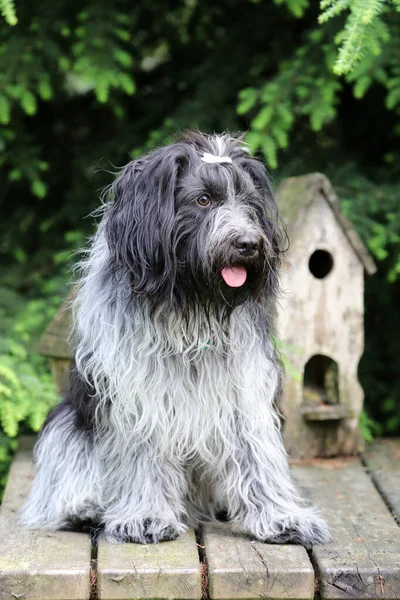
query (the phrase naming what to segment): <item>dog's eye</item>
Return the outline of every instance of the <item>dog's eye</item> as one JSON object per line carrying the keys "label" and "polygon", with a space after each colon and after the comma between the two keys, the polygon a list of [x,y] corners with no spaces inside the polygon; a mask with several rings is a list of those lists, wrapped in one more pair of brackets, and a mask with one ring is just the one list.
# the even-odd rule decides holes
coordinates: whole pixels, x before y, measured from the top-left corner
{"label": "dog's eye", "polygon": [[203,195],[197,200],[198,204],[203,207],[209,206],[211,204],[211,200],[209,196],[205,194]]}

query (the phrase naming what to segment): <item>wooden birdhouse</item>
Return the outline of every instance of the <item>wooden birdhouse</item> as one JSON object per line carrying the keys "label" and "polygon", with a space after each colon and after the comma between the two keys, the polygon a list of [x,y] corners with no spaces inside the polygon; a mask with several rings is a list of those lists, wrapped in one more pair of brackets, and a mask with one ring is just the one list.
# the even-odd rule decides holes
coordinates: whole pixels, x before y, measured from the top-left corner
{"label": "wooden birdhouse", "polygon": [[341,211],[338,199],[329,181],[324,175],[316,173],[304,176],[286,179],[277,190],[278,204],[289,234],[290,243],[281,277],[282,296],[278,308],[278,329],[286,364],[283,405],[282,409],[285,417],[284,434],[286,448],[292,457],[317,457],[355,454],[362,448],[358,425],[359,417],[363,404],[363,391],[358,380],[357,372],[364,345],[363,322],[364,274],[372,275],[376,269],[373,261],[355,230]]}

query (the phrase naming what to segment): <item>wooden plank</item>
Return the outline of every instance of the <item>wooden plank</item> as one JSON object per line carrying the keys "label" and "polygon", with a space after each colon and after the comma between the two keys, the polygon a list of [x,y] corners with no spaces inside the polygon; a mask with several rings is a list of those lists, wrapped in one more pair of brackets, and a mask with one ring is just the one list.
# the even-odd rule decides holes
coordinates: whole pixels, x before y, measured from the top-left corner
{"label": "wooden plank", "polygon": [[201,575],[198,551],[195,536],[193,530],[189,530],[173,541],[156,544],[128,544],[114,545],[100,540],[98,551],[97,579],[99,600],[164,599],[182,599],[189,600],[201,598]]}
{"label": "wooden plank", "polygon": [[210,599],[215,600],[266,598],[283,599],[291,598],[296,599],[311,599],[314,595],[314,571],[304,547],[291,545],[282,546],[265,544],[253,541],[246,537],[232,535],[228,529],[222,526],[217,528],[206,528],[204,534],[205,553],[207,558]]}
{"label": "wooden plank", "polygon": [[341,459],[319,460],[315,459],[311,463],[295,467],[294,472],[301,485],[312,500],[320,505],[329,524],[333,538],[332,543],[312,547],[312,556],[319,572],[321,598],[337,599],[350,598],[398,599],[400,595],[400,530],[358,459]]}
{"label": "wooden plank", "polygon": [[345,418],[348,412],[345,406],[339,405],[325,405],[321,404],[312,408],[307,406],[301,409],[301,413],[306,421],[336,421]]}
{"label": "wooden plank", "polygon": [[368,444],[363,455],[364,460],[377,487],[389,506],[399,523],[400,523],[400,439],[380,439]]}
{"label": "wooden plank", "polygon": [[32,453],[30,447],[25,445],[17,453],[12,464],[0,513],[0,600],[79,600],[88,599],[90,594],[90,569],[91,547],[89,535],[70,532],[49,532],[26,530],[19,528],[17,512],[27,495],[32,479]]}

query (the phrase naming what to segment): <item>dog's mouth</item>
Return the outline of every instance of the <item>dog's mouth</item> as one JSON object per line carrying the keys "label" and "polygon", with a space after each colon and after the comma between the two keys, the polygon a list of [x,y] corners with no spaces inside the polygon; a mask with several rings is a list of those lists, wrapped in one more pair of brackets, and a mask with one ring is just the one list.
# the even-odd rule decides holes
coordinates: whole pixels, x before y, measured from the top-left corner
{"label": "dog's mouth", "polygon": [[243,286],[246,281],[247,277],[247,270],[245,266],[237,264],[227,267],[221,269],[220,273],[223,279],[228,286],[233,288],[237,288]]}

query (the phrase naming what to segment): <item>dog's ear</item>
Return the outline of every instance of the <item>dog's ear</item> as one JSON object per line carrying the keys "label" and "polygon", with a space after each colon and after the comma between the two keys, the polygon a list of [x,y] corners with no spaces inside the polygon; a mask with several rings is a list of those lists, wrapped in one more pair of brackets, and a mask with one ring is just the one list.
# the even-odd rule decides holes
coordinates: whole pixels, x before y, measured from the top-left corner
{"label": "dog's ear", "polygon": [[167,294],[172,292],[176,271],[176,260],[173,245],[173,231],[175,216],[175,191],[180,172],[188,164],[189,158],[187,148],[184,144],[177,143],[157,150],[127,165],[110,189],[111,204],[106,214],[105,233],[116,270],[122,268],[129,271],[131,275],[133,292],[137,294],[155,296],[159,294]]}
{"label": "dog's ear", "polygon": [[270,180],[265,165],[259,159],[244,154],[239,160],[239,165],[248,173],[257,189],[262,191],[263,195],[268,196],[274,203],[274,197]]}
{"label": "dog's ear", "polygon": [[263,210],[260,219],[263,225],[268,232],[269,239],[273,239],[276,243],[276,249],[280,250],[286,236],[285,229],[279,213],[278,207],[267,170],[263,162],[255,158],[247,156],[243,156],[239,162],[241,168],[248,173],[251,178],[263,201]]}

